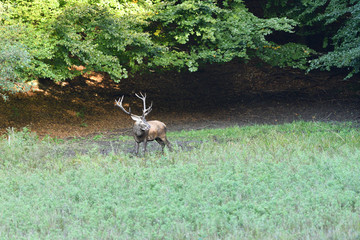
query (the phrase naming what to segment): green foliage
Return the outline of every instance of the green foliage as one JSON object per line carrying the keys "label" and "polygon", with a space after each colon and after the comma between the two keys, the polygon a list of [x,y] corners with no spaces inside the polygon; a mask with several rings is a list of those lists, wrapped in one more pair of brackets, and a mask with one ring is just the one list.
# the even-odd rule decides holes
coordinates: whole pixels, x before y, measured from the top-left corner
{"label": "green foliage", "polygon": [[[3,17],[1,22],[3,26],[19,26],[21,31],[12,32],[12,37],[27,50],[31,60],[26,69],[23,69],[21,81],[27,81],[42,77],[47,78],[56,79],[57,76],[53,73],[51,64],[47,61],[53,56],[53,52],[57,42],[51,36],[52,30],[50,25],[59,12],[59,6],[58,1],[54,0],[36,0],[32,1],[14,0],[8,0],[3,3],[6,8],[2,15]],[[19,81],[19,79],[8,79],[8,81]],[[14,74],[19,74],[16,70]]]}
{"label": "green foliage", "polygon": [[[99,239],[264,239],[356,239],[360,236],[359,220],[360,208],[360,179],[358,175],[360,168],[360,131],[350,124],[341,124],[296,122],[291,124],[273,126],[267,125],[203,130],[187,132],[171,133],[172,139],[199,140],[192,150],[179,150],[164,155],[150,154],[146,160],[121,154],[104,156],[94,151],[82,155],[70,156],[59,154],[62,145],[68,143],[56,143],[48,139],[41,141],[27,130],[20,132],[10,131],[6,139],[0,140],[0,209],[2,209],[0,221],[0,238],[9,239],[29,238],[42,239],[78,238]],[[52,152],[51,157],[47,157],[46,151]],[[17,158],[11,157],[13,153],[17,151]],[[30,157],[37,154],[38,158]]]}
{"label": "green foliage", "polygon": [[[1,52],[2,89],[6,91],[14,89],[13,84],[41,78],[48,78],[57,81],[71,79],[88,71],[107,72],[116,81],[128,77],[130,72],[154,70],[169,70],[174,69],[196,71],[201,64],[227,62],[236,58],[245,60],[256,56],[274,65],[283,67],[288,66],[304,69],[309,67],[308,58],[315,53],[303,44],[288,43],[278,48],[263,47],[275,45],[266,41],[266,36],[275,31],[291,32],[297,20],[300,24],[298,34],[304,36],[316,33],[324,34],[324,47],[332,46],[333,50],[311,61],[311,69],[320,68],[329,70],[333,67],[349,68],[351,72],[349,76],[359,71],[359,14],[360,3],[351,0],[345,1],[336,0],[328,1],[267,1],[265,9],[268,19],[262,19],[251,14],[241,0],[209,1],[178,0],[158,1],[144,0],[140,1],[94,0],[5,0],[0,3],[0,25],[2,33],[0,40],[2,44]],[[7,37],[10,31],[12,38]]]}
{"label": "green foliage", "polygon": [[20,26],[22,30],[16,34],[17,44],[15,48],[24,53],[14,56],[28,54],[27,67],[22,70],[11,68],[12,75],[6,81],[19,81],[18,73],[22,72],[21,81],[27,81],[39,78],[47,78],[59,81],[70,79],[87,71],[107,72],[115,81],[127,77],[129,72],[142,71],[150,69],[187,69],[195,72],[200,64],[219,62],[227,62],[235,58],[246,59],[253,56],[253,50],[268,43],[264,37],[274,31],[290,31],[295,22],[284,18],[260,19],[249,13],[241,1],[192,1],[188,0],[178,1],[173,0],[169,1],[126,1],[84,0],[80,1],[68,0],[6,0],[1,3],[1,13],[0,26]]}
{"label": "green foliage", "polygon": [[282,45],[278,45],[272,42],[271,45],[267,45],[260,48],[256,53],[261,59],[270,64],[274,66],[285,67],[290,67],[297,68],[305,70],[309,68],[309,56],[316,52],[304,45],[293,43],[289,43]]}
{"label": "green foliage", "polygon": [[[31,60],[31,56],[25,46],[18,40],[16,36],[22,29],[16,26],[0,26],[0,85],[0,89],[9,92],[15,92],[24,90],[28,90],[28,86],[25,84],[23,79],[25,75],[24,73],[25,69],[29,66]],[[7,95],[0,92],[0,96],[6,99]]]}
{"label": "green foliage", "polygon": [[79,1],[35,0],[30,1],[14,0],[8,0],[3,22],[9,25],[17,24],[22,25],[24,31],[18,34],[19,41],[26,47],[32,59],[25,80],[40,78],[49,78],[58,81],[69,79],[81,74],[85,71],[100,71],[109,73],[114,80],[126,78],[129,70],[135,69],[154,53],[162,47],[155,47],[148,36],[142,29],[144,9],[147,2],[140,4],[142,8],[133,5],[125,1],[121,4],[116,1],[111,2],[105,1]]}
{"label": "green foliage", "polygon": [[[151,52],[156,50],[154,45],[150,40],[147,33],[143,33],[137,22],[133,18],[117,17],[107,9],[88,5],[76,5],[65,10],[58,18],[54,27],[55,31],[55,35],[58,39],[58,47],[56,55],[60,57],[58,61],[63,61],[66,66],[78,66],[82,65],[86,67],[86,70],[93,71],[101,71],[109,73],[115,80],[127,77],[128,68],[136,68],[138,64],[143,64],[145,58],[151,56]],[[81,73],[79,70],[77,74]]]}
{"label": "green foliage", "polygon": [[270,17],[277,16],[287,16],[298,21],[301,27],[297,34],[310,37],[315,34],[323,36],[323,47],[328,49],[325,54],[320,55],[311,62],[310,70],[315,69],[330,70],[334,67],[347,69],[349,72],[348,77],[352,76],[360,71],[360,30],[358,26],[360,25],[360,2],[352,0],[332,0],[328,1],[318,0],[314,1],[304,0],[300,1],[276,0],[266,2],[265,14]]}
{"label": "green foliage", "polygon": [[333,67],[344,68],[348,69],[350,72],[347,77],[351,77],[355,74],[360,72],[360,30],[358,26],[360,25],[360,2],[354,1],[331,1],[324,14],[320,16],[320,19],[324,19],[329,26],[335,22],[343,22],[342,26],[338,30],[332,37],[334,50],[320,57],[312,62],[312,69],[319,68],[329,70]]}
{"label": "green foliage", "polygon": [[252,50],[267,43],[265,36],[269,34],[274,30],[279,31],[290,31],[295,22],[284,18],[260,19],[249,13],[241,1],[222,1],[222,5],[216,1],[193,1],[189,0],[177,1],[174,0],[170,1],[161,1],[155,5],[157,11],[151,17],[151,28],[149,29],[153,35],[154,41],[158,41],[170,49],[162,55],[156,56],[152,64],[168,68],[186,68],[190,71],[196,71],[199,65],[204,63],[227,62],[235,58],[243,59],[247,59]]}

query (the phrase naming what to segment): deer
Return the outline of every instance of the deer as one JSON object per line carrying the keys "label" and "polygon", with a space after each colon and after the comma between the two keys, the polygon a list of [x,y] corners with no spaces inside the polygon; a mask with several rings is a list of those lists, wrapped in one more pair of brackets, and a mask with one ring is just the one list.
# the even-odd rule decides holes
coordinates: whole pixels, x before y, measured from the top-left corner
{"label": "deer", "polygon": [[148,121],[144,118],[152,111],[152,103],[147,109],[146,104],[146,93],[144,94],[140,93],[140,94],[135,93],[135,96],[142,100],[143,104],[142,116],[132,114],[130,106],[128,111],[124,108],[122,104],[124,97],[124,95],[117,100],[115,100],[115,104],[135,121],[133,127],[133,135],[135,140],[136,146],[136,155],[138,155],[140,143],[144,142],[144,156],[146,152],[147,142],[155,140],[161,145],[162,149],[162,153],[164,153],[164,149],[165,145],[169,148],[170,152],[172,150],[170,142],[167,139],[166,134],[167,130],[166,126],[163,122],[156,120]]}

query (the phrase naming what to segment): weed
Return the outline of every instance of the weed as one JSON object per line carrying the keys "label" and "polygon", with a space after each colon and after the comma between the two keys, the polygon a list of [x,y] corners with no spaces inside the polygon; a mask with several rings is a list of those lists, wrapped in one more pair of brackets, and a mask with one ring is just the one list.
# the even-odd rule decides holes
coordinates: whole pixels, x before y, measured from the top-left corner
{"label": "weed", "polygon": [[87,123],[83,122],[80,124],[80,127],[88,127]]}
{"label": "weed", "polygon": [[[153,151],[143,157],[112,151],[107,155],[99,154],[99,147],[89,144],[86,152],[68,156],[66,150],[69,144],[81,144],[81,141],[57,142],[39,139],[27,129],[17,132],[12,130],[0,142],[0,238],[30,238],[41,239],[45,238],[94,239],[319,239],[358,239],[360,235],[360,177],[360,131],[350,123],[295,122],[290,124],[276,125],[261,125],[220,129],[205,129],[197,131],[169,133],[174,143],[174,151],[163,154]],[[183,149],[180,145],[181,141],[191,142],[191,148]],[[121,137],[121,143],[133,140]]]}
{"label": "weed", "polygon": [[102,139],[104,136],[101,134],[97,134],[99,135],[95,135],[93,138],[94,141]]}
{"label": "weed", "polygon": [[88,127],[87,123],[85,121],[85,114],[87,110],[86,108],[82,108],[80,111],[76,112],[76,116],[81,119],[81,122],[80,127]]}
{"label": "weed", "polygon": [[13,106],[11,108],[11,118],[14,119],[18,119],[20,116],[20,111],[17,107]]}
{"label": "weed", "polygon": [[80,118],[84,120],[85,116],[86,108],[82,108],[80,111],[76,112],[76,115],[79,119]]}

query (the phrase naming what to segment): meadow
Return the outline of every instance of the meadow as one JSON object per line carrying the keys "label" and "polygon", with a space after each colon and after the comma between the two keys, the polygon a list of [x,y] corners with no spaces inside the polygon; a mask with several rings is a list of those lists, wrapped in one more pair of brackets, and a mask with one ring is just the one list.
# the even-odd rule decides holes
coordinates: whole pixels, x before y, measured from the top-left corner
{"label": "meadow", "polygon": [[151,151],[145,156],[135,156],[125,150],[132,137],[124,136],[102,140],[124,143],[124,151],[101,154],[95,146],[89,145],[88,151],[68,155],[68,148],[82,140],[41,139],[26,129],[16,131],[11,129],[0,140],[0,239],[360,239],[360,136],[359,125],[355,123],[299,122],[278,125],[260,125],[191,131],[169,132],[169,138],[173,143],[174,151],[162,155],[157,151]]}

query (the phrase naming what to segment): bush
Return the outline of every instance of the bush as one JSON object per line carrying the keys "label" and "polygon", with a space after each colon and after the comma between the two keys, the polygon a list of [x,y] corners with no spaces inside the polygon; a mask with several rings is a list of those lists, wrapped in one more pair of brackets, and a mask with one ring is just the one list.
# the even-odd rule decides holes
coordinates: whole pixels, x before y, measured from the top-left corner
{"label": "bush", "polygon": [[[22,44],[16,36],[22,31],[22,28],[17,26],[0,26],[0,89],[2,91],[9,92],[13,92],[24,91],[29,90],[29,86],[25,84],[24,78],[25,76],[26,68],[28,68],[32,59],[25,45]],[[6,94],[0,92],[1,96],[6,99]]]}

